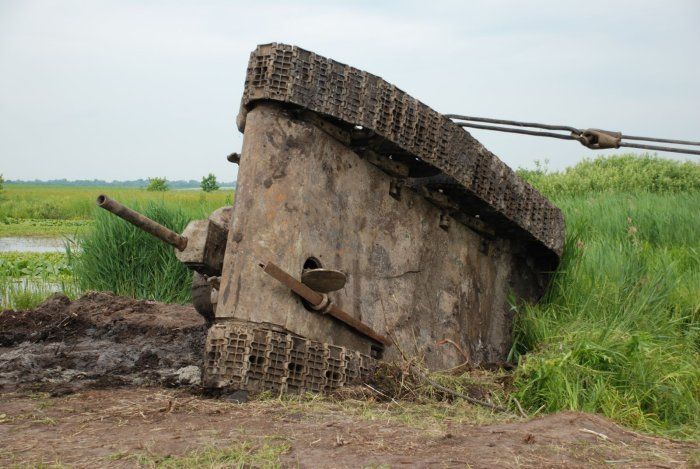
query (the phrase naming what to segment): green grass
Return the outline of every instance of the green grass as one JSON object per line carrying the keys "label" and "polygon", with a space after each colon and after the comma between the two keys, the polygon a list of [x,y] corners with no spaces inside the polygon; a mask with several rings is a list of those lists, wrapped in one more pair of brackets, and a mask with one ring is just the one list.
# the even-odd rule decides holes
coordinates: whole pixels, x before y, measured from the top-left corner
{"label": "green grass", "polygon": [[[103,192],[133,208],[146,207],[155,218],[179,232],[190,219],[206,218],[214,209],[232,203],[233,191],[225,190],[207,193],[197,190],[176,190],[156,193],[134,188],[38,186],[6,184],[0,195],[0,236],[59,236],[79,240],[86,255],[71,251],[71,266],[77,266],[75,279],[71,279],[65,260],[60,263],[66,274],[59,279],[54,276],[27,272],[19,279],[17,273],[2,273],[11,269],[6,256],[0,258],[0,305],[5,308],[20,308],[33,307],[58,288],[71,296],[87,290],[103,290],[134,297],[173,302],[189,301],[191,275],[175,258],[170,248],[95,206],[95,197]],[[35,262],[39,257],[31,259],[23,255],[14,262]],[[39,268],[25,265],[21,268]]]}
{"label": "green grass", "polygon": [[[95,209],[94,222],[92,227],[76,239],[77,244],[82,252],[69,252],[69,259],[77,284],[81,290],[111,291],[119,295],[175,303],[189,302],[192,274],[174,255],[173,248],[121,219],[103,210]],[[148,217],[177,232],[181,232],[191,218],[183,209],[160,202],[130,203],[130,207],[141,212]]]}
{"label": "green grass", "polygon": [[74,237],[92,224],[91,220],[66,220],[44,219],[23,219],[8,217],[4,218],[0,218],[0,237],[11,236],[28,237],[61,237],[59,236]]}
{"label": "green grass", "polygon": [[203,214],[208,214],[217,208],[232,203],[233,191],[224,190],[207,193],[197,190],[176,190],[164,192],[151,192],[144,189],[103,187],[77,187],[5,184],[5,188],[0,195],[0,229],[6,219],[56,220],[89,220],[93,218],[96,197],[103,193],[123,203],[140,203],[157,202],[175,205],[194,218],[201,218]]}
{"label": "green grass", "polygon": [[[598,412],[626,425],[645,431],[687,438],[700,437],[700,192],[696,183],[669,181],[649,187],[647,182],[666,180],[652,173],[675,174],[685,181],[699,181],[700,165],[676,164],[650,158],[637,161],[623,157],[595,163],[585,162],[561,174],[536,174],[532,181],[544,189],[565,214],[568,234],[564,258],[547,296],[538,306],[518,306],[512,357],[521,360],[515,376],[515,395],[527,409],[551,412],[568,409]],[[648,175],[623,184],[613,177],[619,168],[622,175],[645,171]],[[591,164],[616,170],[591,172]],[[565,179],[572,185],[558,189],[556,184]],[[590,189],[578,195],[577,184]],[[600,175],[602,182],[595,182],[596,174]]]}
{"label": "green grass", "polygon": [[71,298],[76,298],[81,291],[71,277],[57,279],[53,278],[47,278],[39,276],[30,278],[26,277],[19,278],[6,276],[0,276],[0,310],[7,310],[5,309],[17,310],[32,309],[41,303],[52,294],[59,292],[65,294]]}

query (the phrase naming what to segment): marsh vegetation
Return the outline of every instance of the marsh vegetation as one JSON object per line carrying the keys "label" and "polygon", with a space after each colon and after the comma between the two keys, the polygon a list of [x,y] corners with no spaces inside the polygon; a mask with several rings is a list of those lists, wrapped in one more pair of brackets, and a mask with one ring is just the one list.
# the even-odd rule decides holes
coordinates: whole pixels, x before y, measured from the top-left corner
{"label": "marsh vegetation", "polygon": [[[562,208],[566,218],[567,240],[564,257],[546,297],[538,305],[512,304],[517,314],[510,360],[519,365],[510,377],[512,384],[494,392],[492,397],[515,411],[520,404],[529,415],[567,410],[578,410],[600,413],[634,429],[682,438],[700,438],[700,165],[647,157],[626,155],[585,161],[563,172],[549,172],[543,167],[519,173]],[[100,189],[45,189],[49,194],[24,188],[13,193],[17,198],[7,201],[14,188],[6,186],[0,218],[80,221],[86,224],[69,228],[79,249],[64,255],[36,256],[27,264],[6,257],[0,268],[2,283],[22,272],[53,284],[60,278],[70,296],[86,290],[108,290],[124,295],[173,302],[187,302],[189,297],[189,273],[175,260],[171,249],[110,215],[93,209],[93,197]],[[177,231],[190,219],[203,217],[215,208],[231,202],[231,192],[170,191],[163,193],[110,190],[110,194]],[[455,389],[465,389],[475,381],[472,374],[436,374],[434,379]],[[41,298],[40,292],[19,301],[3,293],[3,307],[28,307]]]}

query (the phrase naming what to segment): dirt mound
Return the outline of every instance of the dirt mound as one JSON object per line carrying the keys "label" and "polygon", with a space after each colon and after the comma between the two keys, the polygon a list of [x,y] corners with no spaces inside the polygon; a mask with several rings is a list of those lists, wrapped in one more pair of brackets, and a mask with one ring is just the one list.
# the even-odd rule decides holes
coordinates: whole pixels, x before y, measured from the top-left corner
{"label": "dirt mound", "polygon": [[180,382],[190,384],[198,382],[206,329],[205,323],[192,307],[129,299],[105,293],[90,293],[73,302],[63,295],[56,294],[33,310],[0,312],[0,389],[6,390],[30,388],[60,394],[86,388],[116,386],[126,384],[169,384]]}

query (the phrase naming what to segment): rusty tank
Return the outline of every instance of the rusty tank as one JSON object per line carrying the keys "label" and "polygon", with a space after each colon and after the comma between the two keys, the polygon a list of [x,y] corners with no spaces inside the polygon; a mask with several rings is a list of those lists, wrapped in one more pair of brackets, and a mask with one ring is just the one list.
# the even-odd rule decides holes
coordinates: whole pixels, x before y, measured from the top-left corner
{"label": "rusty tank", "polygon": [[97,204],[174,246],[178,259],[193,270],[193,303],[210,324],[203,361],[203,382],[207,387],[228,390],[294,392],[330,390],[365,378],[377,361],[417,357],[433,370],[468,364],[504,363],[512,342],[512,301],[537,302],[543,294],[564,249],[564,221],[561,211],[457,124],[381,78],[294,46],[273,43],[259,46],[251,53],[237,125],[244,136],[242,151],[228,159],[240,165],[234,206],[217,209],[207,220],[194,220],[179,235],[102,195]]}

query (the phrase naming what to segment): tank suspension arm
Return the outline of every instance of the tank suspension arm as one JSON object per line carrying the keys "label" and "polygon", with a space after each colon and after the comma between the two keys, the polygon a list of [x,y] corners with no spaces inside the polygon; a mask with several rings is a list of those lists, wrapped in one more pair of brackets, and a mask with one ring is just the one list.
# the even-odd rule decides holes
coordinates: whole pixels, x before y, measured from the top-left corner
{"label": "tank suspension arm", "polygon": [[140,229],[150,234],[164,242],[171,245],[180,251],[184,251],[188,242],[187,238],[182,236],[175,232],[139,213],[104,195],[99,195],[96,202],[99,207],[108,211],[130,223]]}
{"label": "tank suspension arm", "polygon": [[[459,126],[464,127],[530,135],[578,141],[583,145],[591,149],[604,149],[625,147],[696,155],[700,155],[700,150],[666,146],[631,143],[622,140],[646,141],[686,146],[700,146],[700,142],[626,135],[621,133],[597,129],[579,129],[574,127],[562,125],[552,125],[537,123],[459,115],[455,114],[446,114],[445,116],[451,119]],[[557,131],[562,133],[530,130],[526,128],[532,128]],[[484,125],[486,124],[498,124],[496,125]]]}

